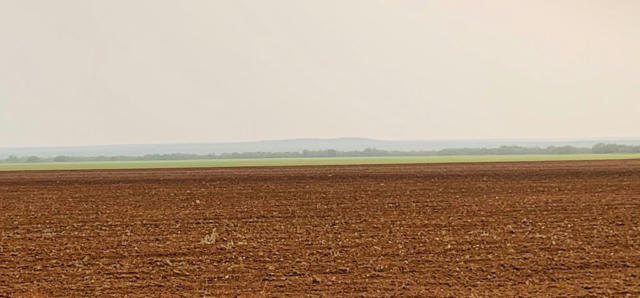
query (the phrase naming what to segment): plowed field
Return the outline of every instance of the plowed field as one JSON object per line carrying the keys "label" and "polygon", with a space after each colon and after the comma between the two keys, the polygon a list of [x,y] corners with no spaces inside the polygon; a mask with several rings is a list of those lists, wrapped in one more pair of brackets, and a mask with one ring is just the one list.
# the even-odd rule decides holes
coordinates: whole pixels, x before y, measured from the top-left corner
{"label": "plowed field", "polygon": [[169,169],[96,171],[0,172],[0,295],[38,296],[175,296],[234,296],[279,295],[368,296],[414,295],[426,296],[601,295],[640,296],[640,160],[606,161],[351,166]]}

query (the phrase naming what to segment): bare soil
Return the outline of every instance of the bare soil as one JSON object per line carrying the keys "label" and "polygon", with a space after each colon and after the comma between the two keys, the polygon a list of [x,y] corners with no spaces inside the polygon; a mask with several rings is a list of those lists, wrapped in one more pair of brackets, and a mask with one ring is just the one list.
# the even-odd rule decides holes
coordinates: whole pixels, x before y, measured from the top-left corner
{"label": "bare soil", "polygon": [[307,295],[330,296],[381,296],[404,295],[433,296],[640,296],[640,160],[608,161],[297,167],[84,171],[0,172],[0,295],[21,296],[258,296]]}

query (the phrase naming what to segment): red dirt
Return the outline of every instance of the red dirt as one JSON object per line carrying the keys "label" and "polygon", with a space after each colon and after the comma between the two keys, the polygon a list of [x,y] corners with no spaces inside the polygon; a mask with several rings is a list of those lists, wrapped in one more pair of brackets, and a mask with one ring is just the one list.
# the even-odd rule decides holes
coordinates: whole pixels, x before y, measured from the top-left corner
{"label": "red dirt", "polygon": [[[357,295],[372,296],[405,295],[437,296],[620,295],[640,296],[640,160],[616,161],[401,165],[253,168],[90,171],[0,172],[0,295],[83,296],[236,295],[240,296],[302,294],[333,296]],[[214,243],[203,243],[203,239],[215,229],[217,236]]]}

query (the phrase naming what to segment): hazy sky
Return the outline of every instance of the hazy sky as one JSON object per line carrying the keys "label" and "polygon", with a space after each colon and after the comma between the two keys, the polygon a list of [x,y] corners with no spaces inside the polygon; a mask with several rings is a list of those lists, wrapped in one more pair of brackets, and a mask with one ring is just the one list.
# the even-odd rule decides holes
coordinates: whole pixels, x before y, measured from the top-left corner
{"label": "hazy sky", "polygon": [[529,138],[551,137],[640,136],[640,1],[423,1],[273,0],[267,1],[55,0],[0,0],[0,146],[77,145],[126,143],[215,142],[289,138],[353,136],[392,139]]}

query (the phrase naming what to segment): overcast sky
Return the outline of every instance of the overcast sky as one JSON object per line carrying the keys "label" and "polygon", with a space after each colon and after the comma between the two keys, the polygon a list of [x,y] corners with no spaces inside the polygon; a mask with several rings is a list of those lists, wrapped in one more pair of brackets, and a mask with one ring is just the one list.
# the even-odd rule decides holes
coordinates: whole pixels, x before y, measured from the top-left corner
{"label": "overcast sky", "polygon": [[640,136],[640,1],[423,1],[273,0],[267,1],[55,0],[0,0],[0,146],[47,146],[134,143],[213,142],[312,137],[354,136],[396,140],[491,138],[537,138],[611,136]]}

